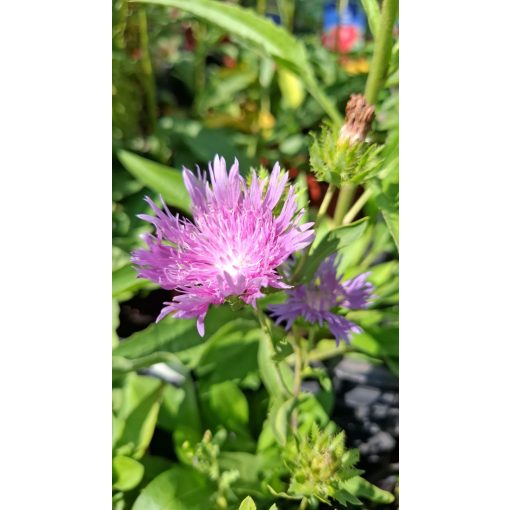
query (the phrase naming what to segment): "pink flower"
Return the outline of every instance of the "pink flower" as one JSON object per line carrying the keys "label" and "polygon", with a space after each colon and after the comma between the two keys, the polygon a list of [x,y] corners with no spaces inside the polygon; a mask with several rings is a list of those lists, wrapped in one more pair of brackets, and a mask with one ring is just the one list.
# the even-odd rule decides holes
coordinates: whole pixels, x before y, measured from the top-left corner
{"label": "pink flower", "polygon": [[171,214],[164,203],[162,210],[146,197],[155,215],[138,216],[156,226],[156,235],[144,235],[148,248],[135,250],[131,259],[137,266],[139,276],[151,280],[165,289],[175,289],[180,293],[162,309],[157,322],[170,313],[179,318],[197,318],[197,328],[200,335],[204,335],[204,320],[209,306],[223,304],[228,297],[236,296],[246,303],[254,306],[264,287],[288,288],[276,270],[292,253],[309,245],[314,238],[313,223],[298,225],[304,210],[298,212],[294,188],[290,186],[285,200],[277,217],[272,213],[283,194],[288,178],[288,173],[281,173],[277,162],[268,178],[260,180],[253,170],[250,187],[239,173],[237,159],[227,173],[225,159],[215,156],[213,165],[209,164],[211,185],[207,181],[206,174],[198,171],[198,178],[188,168],[183,170],[184,182],[192,201],[193,222]]}

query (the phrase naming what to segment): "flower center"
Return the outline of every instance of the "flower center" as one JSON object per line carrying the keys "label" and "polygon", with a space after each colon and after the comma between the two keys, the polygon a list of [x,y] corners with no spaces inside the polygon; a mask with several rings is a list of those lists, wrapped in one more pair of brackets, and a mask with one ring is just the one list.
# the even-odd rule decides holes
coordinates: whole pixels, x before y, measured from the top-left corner
{"label": "flower center", "polygon": [[233,277],[237,277],[242,270],[246,265],[246,255],[241,253],[234,254],[231,250],[228,253],[220,255],[214,266],[222,273],[225,272],[229,273]]}
{"label": "flower center", "polygon": [[323,291],[320,288],[314,287],[312,288],[306,288],[306,301],[308,305],[311,308],[317,311],[329,311],[335,304],[336,298],[332,295],[328,295]]}

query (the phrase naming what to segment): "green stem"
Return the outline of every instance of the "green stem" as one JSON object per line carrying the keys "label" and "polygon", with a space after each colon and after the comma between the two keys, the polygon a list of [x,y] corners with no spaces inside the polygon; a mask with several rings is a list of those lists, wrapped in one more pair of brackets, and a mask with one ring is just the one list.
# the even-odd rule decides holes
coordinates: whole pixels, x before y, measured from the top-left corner
{"label": "green stem", "polygon": [[157,111],[156,88],[152,65],[150,55],[147,15],[144,7],[140,6],[138,13],[140,43],[142,55],[140,60],[143,75],[143,79],[150,125],[152,132],[156,131],[157,121]]}
{"label": "green stem", "polygon": [[372,104],[376,104],[378,95],[387,71],[388,64],[390,59],[393,38],[392,35],[393,27],[396,17],[398,9],[398,0],[383,0],[380,22],[378,30],[375,36],[375,47],[365,88],[365,99]]}
{"label": "green stem", "polygon": [[294,16],[295,8],[294,0],[277,0],[278,9],[283,22],[284,27],[291,33],[293,33]]}
{"label": "green stem", "polygon": [[341,224],[345,225],[351,223],[352,221],[361,210],[366,203],[370,197],[371,193],[371,189],[366,189],[345,215]]}
{"label": "green stem", "polygon": [[316,223],[319,223],[326,214],[336,189],[336,188],[333,184],[329,184],[325,195],[320,206],[316,219]]}
{"label": "green stem", "polygon": [[349,209],[357,186],[353,184],[344,184],[341,188],[335,211],[334,216],[334,222],[336,226],[340,226],[342,222],[346,213]]}
{"label": "green stem", "polygon": [[305,498],[303,498],[301,502],[298,510],[306,510],[306,509],[308,506],[308,500],[305,496]]}
{"label": "green stem", "polygon": [[266,0],[257,0],[256,10],[259,15],[264,16],[266,11]]}
{"label": "green stem", "polygon": [[206,27],[199,22],[197,22],[194,28],[194,35],[196,42],[194,61],[194,74],[195,96],[193,107],[194,112],[198,115],[201,107],[206,81],[206,67],[207,47],[205,42],[206,36]]}
{"label": "green stem", "polygon": [[260,324],[262,329],[266,332],[270,339],[272,339],[271,328],[270,324],[268,323],[268,319],[267,317],[260,308],[256,307],[255,309],[251,308],[254,310],[255,315],[258,320]]}
{"label": "green stem", "polygon": [[291,342],[294,349],[295,360],[294,373],[293,395],[297,399],[299,395],[301,389],[302,377],[302,363],[303,359],[302,352],[302,345],[299,334],[294,330],[293,332],[295,341]]}

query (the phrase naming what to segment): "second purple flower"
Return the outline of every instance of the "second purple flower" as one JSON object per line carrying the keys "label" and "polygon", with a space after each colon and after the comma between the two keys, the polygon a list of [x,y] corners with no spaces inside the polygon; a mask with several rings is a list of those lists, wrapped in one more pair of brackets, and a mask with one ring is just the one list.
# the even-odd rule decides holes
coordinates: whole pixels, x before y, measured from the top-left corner
{"label": "second purple flower", "polygon": [[313,280],[308,284],[300,285],[287,291],[288,297],[286,303],[270,305],[268,309],[276,319],[276,324],[286,321],[286,329],[289,330],[294,322],[300,317],[311,323],[317,323],[322,326],[326,322],[338,345],[341,339],[349,343],[353,333],[361,333],[361,328],[357,325],[336,312],[336,308],[340,307],[348,309],[359,309],[366,308],[371,300],[375,297],[373,293],[374,287],[367,279],[370,273],[363,273],[350,280],[342,281],[342,276],[337,277],[337,270],[334,254],[322,262],[314,276]]}

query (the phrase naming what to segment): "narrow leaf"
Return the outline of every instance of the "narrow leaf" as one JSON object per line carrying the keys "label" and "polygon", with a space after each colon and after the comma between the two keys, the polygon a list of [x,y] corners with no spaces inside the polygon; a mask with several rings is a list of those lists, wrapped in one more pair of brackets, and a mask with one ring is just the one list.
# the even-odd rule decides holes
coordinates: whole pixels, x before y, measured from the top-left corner
{"label": "narrow leaf", "polygon": [[311,280],[319,266],[327,257],[339,251],[344,247],[353,242],[361,236],[367,227],[368,218],[363,218],[348,225],[337,227],[326,234],[322,239],[315,242],[311,249],[311,253],[306,262],[306,265],[301,274],[296,275],[297,282],[302,282]]}
{"label": "narrow leaf", "polygon": [[372,34],[373,35],[377,34],[378,29],[380,21],[381,14],[379,6],[377,0],[361,0],[362,5],[365,12],[367,16],[369,27]]}
{"label": "narrow leaf", "polygon": [[165,166],[127,151],[122,150],[118,152],[118,158],[126,169],[143,184],[162,196],[166,203],[170,206],[176,207],[187,213],[190,213],[190,199],[183,181],[182,174],[179,170]]}
{"label": "narrow leaf", "polygon": [[383,490],[367,481],[359,476],[356,476],[344,482],[345,489],[349,491],[350,494],[367,499],[377,503],[388,504],[393,502],[395,498],[390,492]]}

